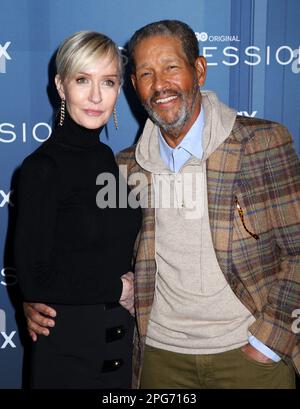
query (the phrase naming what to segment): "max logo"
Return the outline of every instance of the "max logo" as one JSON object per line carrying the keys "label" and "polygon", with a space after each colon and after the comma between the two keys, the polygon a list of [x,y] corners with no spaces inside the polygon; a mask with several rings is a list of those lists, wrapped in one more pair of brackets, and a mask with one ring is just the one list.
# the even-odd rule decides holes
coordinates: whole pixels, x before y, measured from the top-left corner
{"label": "max logo", "polygon": [[236,113],[239,115],[248,117],[252,117],[252,118],[256,116],[257,112],[257,111],[248,112],[246,111],[240,111]]}
{"label": "max logo", "polygon": [[10,46],[11,42],[6,42],[3,47],[0,43],[0,73],[6,73],[6,60],[11,60],[11,58],[7,51],[8,47]]}
{"label": "max logo", "polygon": [[16,333],[16,331],[13,331],[8,335],[5,330],[6,330],[6,315],[4,310],[0,309],[0,332],[1,336],[4,340],[2,344],[0,342],[1,346],[0,349],[4,349],[8,346],[10,346],[12,348],[16,348],[16,346],[13,341],[12,339]]}
{"label": "max logo", "polygon": [[4,207],[7,204],[13,206],[14,206],[12,202],[11,201],[10,196],[12,195],[13,191],[8,191],[10,192],[6,193],[2,190],[0,190],[0,208]]}
{"label": "max logo", "polygon": [[1,344],[1,349],[5,349],[8,345],[9,346],[12,348],[16,348],[16,346],[12,340],[12,339],[16,333],[16,331],[12,331],[9,335],[5,332],[1,332],[1,335],[4,339],[4,341],[2,345]]}

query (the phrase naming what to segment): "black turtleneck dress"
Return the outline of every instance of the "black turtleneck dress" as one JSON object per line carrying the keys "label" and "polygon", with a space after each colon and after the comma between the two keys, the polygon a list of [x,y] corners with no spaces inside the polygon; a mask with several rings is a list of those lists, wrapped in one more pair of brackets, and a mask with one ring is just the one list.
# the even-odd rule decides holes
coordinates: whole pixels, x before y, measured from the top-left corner
{"label": "black turtleneck dress", "polygon": [[[131,270],[133,247],[141,222],[140,209],[119,206],[119,189],[128,194],[127,187],[121,177],[111,149],[99,141],[99,130],[89,130],[78,125],[67,115],[62,127],[57,126],[49,139],[33,153],[25,159],[22,165],[18,190],[18,213],[15,246],[15,258],[19,282],[25,301],[46,303],[56,309],[55,327],[50,329],[49,337],[40,335],[37,342],[32,344],[31,367],[31,384],[33,388],[130,388],[131,374],[131,352],[133,320],[129,313],[118,303],[122,290],[121,276]],[[103,187],[107,190],[108,186],[96,184],[97,176],[109,173],[116,183],[111,196],[110,207],[99,208],[96,201],[97,194]]]}

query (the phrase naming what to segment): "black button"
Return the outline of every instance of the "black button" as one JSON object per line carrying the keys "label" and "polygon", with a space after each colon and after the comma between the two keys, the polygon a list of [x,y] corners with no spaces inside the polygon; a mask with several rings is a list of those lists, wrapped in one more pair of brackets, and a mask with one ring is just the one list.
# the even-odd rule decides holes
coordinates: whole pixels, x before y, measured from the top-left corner
{"label": "black button", "polygon": [[118,326],[106,329],[106,342],[112,342],[123,338],[126,332],[126,330],[124,326],[120,325],[121,326]]}
{"label": "black button", "polygon": [[102,371],[103,373],[108,372],[116,371],[117,370],[123,365],[124,361],[121,359],[114,359],[112,360],[106,360],[103,362]]}

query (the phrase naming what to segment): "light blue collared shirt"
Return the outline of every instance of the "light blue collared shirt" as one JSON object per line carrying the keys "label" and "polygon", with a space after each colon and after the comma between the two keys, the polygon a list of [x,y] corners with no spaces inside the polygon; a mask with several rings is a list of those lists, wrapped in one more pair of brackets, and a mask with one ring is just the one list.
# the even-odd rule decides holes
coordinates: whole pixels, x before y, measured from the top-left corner
{"label": "light blue collared shirt", "polygon": [[263,343],[253,335],[249,335],[251,336],[248,336],[248,342],[257,350],[275,362],[279,362],[281,359],[281,357]]}
{"label": "light blue collared shirt", "polygon": [[160,129],[158,132],[159,136],[159,140],[160,154],[162,159],[169,169],[174,172],[178,172],[191,156],[194,156],[201,160],[203,154],[202,143],[202,135],[204,124],[204,116],[203,107],[201,107],[201,111],[196,120],[192,126],[189,131],[180,143],[180,144],[173,148],[169,146],[161,134]]}
{"label": "light blue collared shirt", "polygon": [[[204,123],[204,113],[203,106],[201,106],[201,111],[193,125],[180,143],[180,144],[173,148],[168,145],[159,130],[158,130],[160,154],[163,161],[172,172],[178,172],[191,156],[194,156],[201,160],[203,155],[202,138]],[[248,342],[256,349],[275,362],[278,362],[282,359],[278,355],[259,340],[254,335],[248,335]]]}

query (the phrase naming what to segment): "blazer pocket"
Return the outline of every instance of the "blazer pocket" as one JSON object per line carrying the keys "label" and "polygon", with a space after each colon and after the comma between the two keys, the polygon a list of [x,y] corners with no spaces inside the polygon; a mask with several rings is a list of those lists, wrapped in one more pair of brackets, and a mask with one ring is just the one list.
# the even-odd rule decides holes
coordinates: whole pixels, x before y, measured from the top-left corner
{"label": "blazer pocket", "polygon": [[254,230],[250,223],[249,219],[247,218],[244,210],[244,206],[241,203],[241,202],[236,195],[235,198],[235,211],[237,211],[239,218],[244,230],[245,231],[253,238],[256,240],[259,240],[259,236]]}

